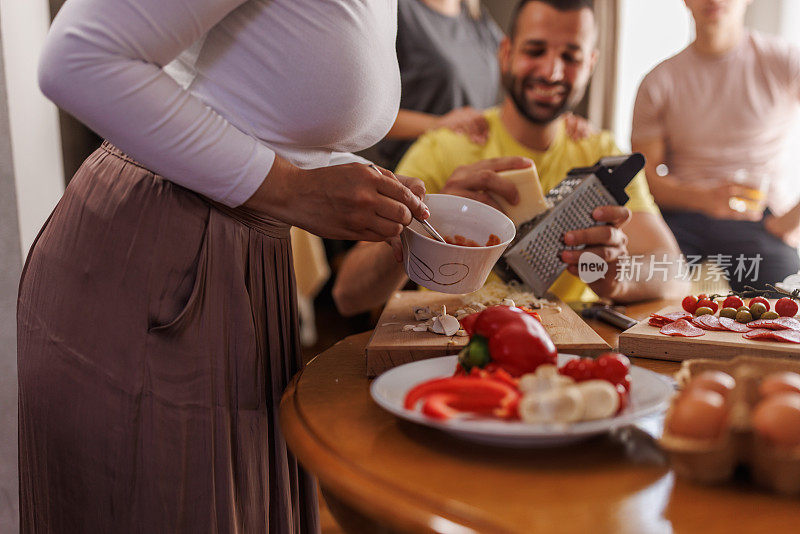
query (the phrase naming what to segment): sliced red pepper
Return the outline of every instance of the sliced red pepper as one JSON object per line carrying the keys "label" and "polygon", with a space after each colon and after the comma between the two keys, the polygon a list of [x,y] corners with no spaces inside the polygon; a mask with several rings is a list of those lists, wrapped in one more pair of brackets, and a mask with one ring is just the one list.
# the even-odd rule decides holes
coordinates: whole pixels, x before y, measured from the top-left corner
{"label": "sliced red pepper", "polygon": [[460,394],[448,393],[433,393],[425,398],[421,408],[421,412],[430,417],[443,420],[458,416],[464,413],[471,413],[487,415],[491,415],[497,410],[497,406],[493,403],[488,403],[484,400],[471,398]]}
{"label": "sliced red pepper", "polygon": [[510,405],[519,397],[519,392],[513,387],[499,380],[485,379],[468,376],[456,376],[429,380],[414,387],[407,393],[404,403],[405,409],[414,409],[419,401],[431,395],[442,393],[452,394],[464,399],[464,402],[474,403],[493,409],[501,409]]}
{"label": "sliced red pepper", "polygon": [[541,323],[542,321],[541,317],[538,312],[534,310],[531,308],[524,306],[518,306],[520,309],[529,315],[536,319]]}
{"label": "sliced red pepper", "polygon": [[470,376],[474,376],[486,379],[493,379],[507,384],[518,389],[519,379],[513,377],[504,369],[494,362],[491,362],[483,368],[472,368],[469,373]]}

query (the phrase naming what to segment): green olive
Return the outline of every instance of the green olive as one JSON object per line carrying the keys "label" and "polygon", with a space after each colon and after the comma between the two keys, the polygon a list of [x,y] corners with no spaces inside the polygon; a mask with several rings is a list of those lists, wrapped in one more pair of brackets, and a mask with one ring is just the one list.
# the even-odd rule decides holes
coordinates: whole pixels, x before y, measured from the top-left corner
{"label": "green olive", "polygon": [[708,314],[712,314],[714,313],[712,309],[706,306],[698,308],[695,312],[695,316],[699,316]]}
{"label": "green olive", "polygon": [[764,320],[775,319],[779,318],[780,316],[777,312],[770,310],[768,310],[761,314],[760,319]]}
{"label": "green olive", "polygon": [[751,304],[750,309],[751,316],[755,319],[759,319],[763,313],[767,311],[766,307],[763,303],[759,302],[754,302],[756,303]]}
{"label": "green olive", "polygon": [[746,312],[750,312],[750,308],[748,306],[744,306],[744,305],[737,309],[737,312],[746,311]]}
{"label": "green olive", "polygon": [[737,310],[736,309],[731,307],[727,307],[720,310],[720,317],[725,317],[733,319],[735,319],[735,318],[737,314]]}
{"label": "green olive", "polygon": [[753,319],[752,314],[748,311],[743,311],[745,310],[741,311],[739,311],[736,315],[735,320],[740,323],[747,323],[752,321]]}

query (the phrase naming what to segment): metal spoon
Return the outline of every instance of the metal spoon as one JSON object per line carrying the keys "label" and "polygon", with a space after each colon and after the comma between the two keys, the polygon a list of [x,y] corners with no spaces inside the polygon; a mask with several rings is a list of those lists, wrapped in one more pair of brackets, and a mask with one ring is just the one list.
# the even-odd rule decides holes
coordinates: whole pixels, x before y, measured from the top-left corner
{"label": "metal spoon", "polygon": [[[430,236],[443,243],[446,243],[445,239],[438,233],[435,229],[427,220],[423,220],[415,217],[415,218],[423,227],[430,235]],[[374,164],[370,164],[369,166],[381,174],[383,174],[379,168]]]}

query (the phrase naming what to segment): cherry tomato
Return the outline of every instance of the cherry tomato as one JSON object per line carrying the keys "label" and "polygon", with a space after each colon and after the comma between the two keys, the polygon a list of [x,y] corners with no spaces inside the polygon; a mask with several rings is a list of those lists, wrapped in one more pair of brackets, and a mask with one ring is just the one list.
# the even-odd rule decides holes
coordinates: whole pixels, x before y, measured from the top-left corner
{"label": "cherry tomato", "polygon": [[744,306],[743,300],[739,297],[735,295],[731,295],[726,298],[721,306],[724,308],[730,307],[731,308],[737,309],[740,307]]}
{"label": "cherry tomato", "polygon": [[579,358],[581,359],[571,360],[563,367],[558,371],[564,375],[569,376],[577,382],[585,381],[594,378],[594,373],[595,361],[590,358]]}
{"label": "cherry tomato", "polygon": [[682,306],[685,311],[693,314],[697,308],[697,304],[698,300],[696,297],[689,295],[684,298],[682,302]]}
{"label": "cherry tomato", "polygon": [[626,356],[616,353],[606,353],[596,359],[593,371],[595,378],[602,379],[607,381],[615,385],[623,382],[628,374],[630,366],[630,361]]}
{"label": "cherry tomato", "polygon": [[708,295],[702,293],[696,296],[698,300],[707,299],[708,297]]}
{"label": "cherry tomato", "polygon": [[716,313],[718,307],[717,303],[707,298],[698,300],[697,304],[697,308],[706,307],[710,308],[712,311],[712,313]]}
{"label": "cherry tomato", "polygon": [[783,297],[776,302],[775,306],[775,310],[780,316],[785,317],[793,317],[797,314],[799,306],[797,302],[792,299],[787,297]]}
{"label": "cherry tomato", "polygon": [[760,296],[756,297],[755,297],[749,302],[748,306],[752,306],[753,304],[754,303],[758,302],[763,303],[767,310],[771,309],[769,301],[765,298]]}

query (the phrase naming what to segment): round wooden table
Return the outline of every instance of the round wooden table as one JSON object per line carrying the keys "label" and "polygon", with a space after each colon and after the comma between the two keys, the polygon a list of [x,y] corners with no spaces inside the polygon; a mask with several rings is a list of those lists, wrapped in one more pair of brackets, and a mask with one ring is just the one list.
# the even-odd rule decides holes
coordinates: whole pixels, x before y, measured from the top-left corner
{"label": "round wooden table", "polygon": [[[650,434],[659,432],[660,418],[652,418],[642,425],[572,445],[539,449],[509,449],[469,443],[428,428],[401,421],[377,406],[370,398],[363,351],[370,333],[349,337],[315,358],[296,376],[283,397],[280,409],[281,426],[288,444],[304,467],[316,476],[331,512],[345,531],[363,533],[396,532],[581,533],[754,532],[797,532],[800,521],[800,500],[777,497],[757,489],[744,479],[715,487],[696,485],[675,477]],[[672,372],[679,367],[676,363],[637,359],[634,364],[662,372]],[[629,308],[626,314],[642,319],[665,303],[650,303]],[[612,328],[590,322],[614,346],[616,333]]]}

